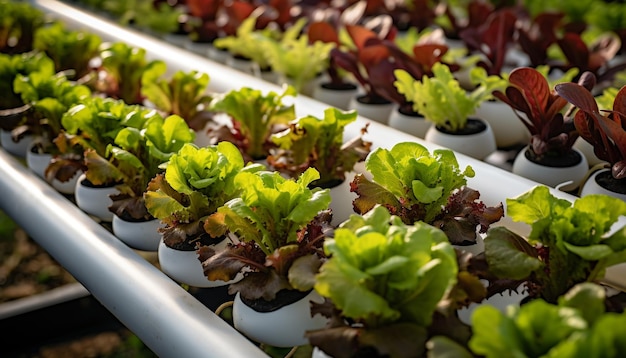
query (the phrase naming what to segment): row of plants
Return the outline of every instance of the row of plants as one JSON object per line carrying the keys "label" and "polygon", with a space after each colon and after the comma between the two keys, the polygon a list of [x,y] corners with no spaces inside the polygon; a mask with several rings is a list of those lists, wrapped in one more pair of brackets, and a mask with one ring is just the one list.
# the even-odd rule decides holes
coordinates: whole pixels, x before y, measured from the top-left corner
{"label": "row of plants", "polygon": [[[527,239],[503,228],[489,228],[504,216],[504,206],[488,207],[479,201],[480,194],[465,185],[474,174],[470,167],[461,170],[453,152],[446,149],[431,152],[416,142],[402,142],[389,149],[373,148],[361,137],[345,140],[342,128],[356,120],[356,113],[329,108],[322,119],[309,116],[296,118],[293,106],[282,101],[297,92],[287,85],[280,94],[245,88],[205,98],[202,85],[183,90],[175,75],[169,82],[139,66],[132,69],[123,66],[139,63],[150,69],[163,68],[163,63],[144,61],[140,49],[124,48],[127,60],[116,59],[112,50],[101,52],[98,56],[122,67],[111,73],[132,73],[136,77],[120,76],[123,81],[142,85],[127,103],[122,97],[102,98],[92,94],[110,96],[87,80],[74,83],[54,70],[47,74],[32,70],[28,77],[14,74],[13,91],[41,117],[55,117],[37,108],[41,101],[24,98],[18,83],[35,83],[38,76],[56,79],[48,88],[82,90],[61,109],[61,133],[53,143],[65,151],[79,169],[92,176],[94,184],[114,181],[124,200],[110,209],[139,207],[167,225],[161,231],[164,243],[189,245],[207,281],[227,281],[230,291],[250,306],[291,292],[318,293],[322,298],[315,310],[327,318],[308,328],[307,341],[338,358],[373,351],[378,355],[405,356],[465,351],[465,355],[499,355],[501,350],[490,351],[483,336],[492,336],[494,320],[512,328],[511,335],[501,337],[507,350],[514,346],[529,357],[551,353],[596,351],[597,341],[615,339],[604,335],[604,312],[597,303],[591,316],[586,305],[576,305],[577,290],[604,303],[603,290],[595,286],[581,288],[575,284],[601,281],[605,268],[623,262],[623,229],[611,230],[618,217],[625,214],[626,204],[609,196],[589,195],[572,202],[553,197],[543,185],[517,198],[507,199],[507,216],[533,226]],[[226,113],[231,126],[217,125],[207,131],[214,143],[203,147],[192,143],[196,136],[186,116],[168,113],[157,104],[175,102],[148,96],[148,87],[164,97],[177,91],[199,101],[183,108],[205,108],[203,115]],[[483,307],[476,309],[471,326],[458,320],[459,310],[511,289],[520,289],[532,302],[497,320]],[[364,160],[366,169],[350,181],[355,197],[352,215],[337,226],[332,224],[332,203],[338,199],[323,184],[322,173],[332,184]],[[575,318],[562,323],[569,328],[531,352],[524,315],[544,318],[545,312],[566,312]],[[484,248],[473,254],[465,249],[484,239]],[[228,242],[222,249],[204,241],[208,237]],[[143,95],[156,106],[148,107],[136,103]],[[126,174],[140,162],[144,174]],[[597,109],[589,108],[590,120],[600,121]],[[606,321],[623,319],[621,315],[608,312]],[[236,140],[219,140],[218,132],[225,132]],[[235,327],[254,339],[254,334],[235,323]],[[620,303],[612,303],[610,311],[621,311]],[[18,58],[45,55],[33,52]],[[146,165],[142,153],[154,160]],[[252,161],[266,158],[267,166]],[[610,118],[621,118],[618,108]],[[409,346],[398,344],[398,340],[410,341]],[[105,77],[104,67],[95,78]],[[125,47],[117,43],[107,49]],[[559,301],[571,289],[575,291]],[[58,99],[56,94],[44,97]]]}
{"label": "row of plants", "polygon": [[[612,4],[597,1],[586,7],[551,2],[495,3],[477,1],[438,3],[414,2],[405,6],[396,4],[395,8],[366,1],[351,2],[342,7],[325,3],[314,6],[298,3],[299,12],[289,13],[289,2],[280,1],[260,6],[247,1],[199,3],[190,1],[173,6],[185,11],[191,22],[201,20],[202,28],[214,32],[208,43],[229,53],[230,65],[242,60],[259,75],[269,69],[278,74],[275,81],[292,83],[297,92],[315,96],[306,84],[317,78],[335,85],[351,85],[356,92],[352,97],[371,103],[386,103],[384,114],[374,114],[354,103],[332,104],[340,108],[356,109],[360,115],[395,126],[417,136],[479,159],[485,159],[497,149],[515,148],[516,152],[511,170],[516,174],[555,187],[571,180],[570,192],[581,192],[593,165],[607,162],[606,156],[598,156],[595,147],[574,123],[571,107],[554,92],[555,83],[577,81],[596,95],[607,92],[608,98],[622,86],[624,63],[621,59],[622,10]],[[541,90],[541,97],[557,99],[553,109],[551,100],[531,111],[533,99],[528,97],[536,82]],[[481,145],[467,144],[466,140],[447,134],[465,132],[476,133]],[[556,166],[572,168],[561,177],[551,167]],[[414,118],[406,122],[394,118],[396,111]],[[506,106],[505,112],[496,116],[493,103]],[[87,6],[106,10],[110,5],[92,3]],[[526,65],[512,77],[511,70]],[[547,177],[536,175],[545,169]],[[330,98],[340,98],[334,91]]]}

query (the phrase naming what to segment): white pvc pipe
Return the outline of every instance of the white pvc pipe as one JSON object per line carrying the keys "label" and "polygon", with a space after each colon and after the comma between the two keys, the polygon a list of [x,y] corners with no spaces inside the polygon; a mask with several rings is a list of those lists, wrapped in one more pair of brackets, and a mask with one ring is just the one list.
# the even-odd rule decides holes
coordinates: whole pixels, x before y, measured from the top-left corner
{"label": "white pvc pipe", "polygon": [[0,150],[0,207],[22,227],[53,257],[90,291],[92,295],[157,354],[162,357],[267,357],[264,353],[172,280],[96,222],[4,150]]}

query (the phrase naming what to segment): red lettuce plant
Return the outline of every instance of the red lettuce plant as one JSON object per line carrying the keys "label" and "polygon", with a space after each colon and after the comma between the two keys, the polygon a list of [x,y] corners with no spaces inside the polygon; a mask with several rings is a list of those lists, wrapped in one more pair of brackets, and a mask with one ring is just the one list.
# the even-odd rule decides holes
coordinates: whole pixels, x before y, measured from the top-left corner
{"label": "red lettuce plant", "polygon": [[[509,84],[504,93],[498,90],[494,92],[494,96],[506,103],[514,109],[517,116],[529,130],[531,137],[529,148],[532,161],[539,161],[548,155],[566,154],[571,151],[573,144],[579,135],[571,118],[564,118],[562,111],[568,102],[551,89],[545,77],[535,69],[527,67],[521,67],[512,71],[509,76]],[[589,89],[593,88],[595,82],[587,74],[580,78],[579,83]]]}
{"label": "red lettuce plant", "polygon": [[565,14],[549,12],[550,13],[542,13],[533,18],[532,21],[522,21],[523,25],[517,28],[517,34],[518,36],[517,41],[522,51],[526,53],[529,59],[531,67],[535,67],[548,64],[548,49],[557,42],[557,31],[561,26],[561,20]]}
{"label": "red lettuce plant", "polygon": [[606,33],[599,36],[589,45],[585,42],[580,34],[569,32],[556,41],[565,57],[565,64],[552,65],[565,71],[574,67],[579,69],[580,73],[586,72],[590,72],[595,75],[597,84],[601,84],[609,82],[613,79],[616,73],[626,69],[626,63],[611,64],[609,61],[613,59],[620,49],[621,43],[617,35],[610,33]]}
{"label": "red lettuce plant", "polygon": [[446,4],[443,11],[443,15],[438,21],[443,23],[441,25],[445,32],[447,37],[451,39],[459,39],[462,31],[473,28],[476,28],[487,22],[487,18],[493,11],[493,5],[487,2],[477,1],[470,1],[466,8],[462,8],[462,15],[458,15],[458,5],[450,4]]}
{"label": "red lettuce plant", "polygon": [[505,61],[506,52],[511,48],[514,43],[515,25],[517,18],[514,12],[508,9],[503,9],[492,11],[485,22],[475,27],[469,27],[462,30],[459,35],[466,45],[471,53],[479,53],[484,56],[484,60],[479,61],[478,65],[485,68],[489,75],[499,75],[502,71]]}
{"label": "red lettuce plant", "polygon": [[382,61],[388,58],[390,54],[388,48],[380,42],[380,38],[385,38],[391,40],[395,37],[395,31],[389,22],[386,32],[377,33],[361,25],[347,25],[346,30],[353,42],[354,48],[350,50],[335,48],[331,51],[330,57],[338,66],[352,75],[359,83],[365,92],[365,100],[371,103],[389,102],[381,94],[374,81],[376,81],[375,74],[371,73],[372,69]]}
{"label": "red lettuce plant", "polygon": [[595,155],[600,159],[607,161],[611,167],[612,177],[616,179],[626,179],[626,87],[621,87],[614,100],[612,110],[600,111],[595,98],[589,89],[575,83],[563,83],[555,86],[555,89],[559,95],[566,99],[578,109],[574,117],[574,124],[581,137],[593,146]]}
{"label": "red lettuce plant", "polygon": [[[393,41],[380,41],[381,45],[385,46],[389,55],[376,63],[371,63],[368,71],[371,77],[370,81],[381,96],[394,103],[398,104],[399,111],[406,114],[415,113],[415,107],[413,102],[407,99],[407,96],[400,92],[395,84],[398,79],[396,75],[396,70],[405,70],[413,79],[421,80],[424,76],[429,77],[433,77],[433,66],[438,63],[443,63],[443,58],[448,51],[448,47],[444,44],[433,42],[418,43],[413,46],[410,53],[406,53],[397,45]],[[458,70],[458,65],[449,63],[448,67],[452,72]],[[373,40],[373,43],[380,40]]]}

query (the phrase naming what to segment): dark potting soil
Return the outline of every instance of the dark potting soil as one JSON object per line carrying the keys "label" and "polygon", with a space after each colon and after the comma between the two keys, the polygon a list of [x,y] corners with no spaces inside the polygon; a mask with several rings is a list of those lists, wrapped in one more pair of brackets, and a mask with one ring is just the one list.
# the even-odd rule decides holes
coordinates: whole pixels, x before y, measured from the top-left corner
{"label": "dark potting soil", "polygon": [[617,193],[622,194],[626,194],[626,179],[616,179],[612,176],[611,171],[605,171],[596,175],[595,179],[596,183],[607,190]]}
{"label": "dark potting soil", "polygon": [[351,91],[356,89],[357,88],[355,84],[349,83],[324,83],[320,85],[322,88],[330,90],[345,91]]}
{"label": "dark potting soil", "polygon": [[549,167],[561,168],[574,166],[580,163],[583,157],[576,151],[572,150],[565,154],[557,155],[545,155],[538,159],[534,155],[530,149],[526,149],[524,153],[525,157],[530,161],[536,164],[544,166]]}
{"label": "dark potting soil", "polygon": [[298,301],[310,293],[310,291],[286,290],[281,290],[276,294],[276,298],[271,301],[267,301],[263,299],[258,299],[252,300],[241,297],[243,303],[244,303],[255,311],[264,313],[268,312],[272,312],[277,310],[283,307]]}
{"label": "dark potting soil", "polygon": [[366,104],[377,105],[390,104],[391,102],[382,97],[365,95],[362,95],[356,98],[359,103]]}
{"label": "dark potting soil", "polygon": [[424,116],[417,112],[413,110],[412,109],[412,108],[404,106],[400,106],[398,109],[398,111],[402,114],[406,116],[413,117],[416,119],[425,119]]}
{"label": "dark potting soil", "polygon": [[205,233],[194,239],[189,239],[175,245],[173,245],[172,249],[183,251],[196,251],[196,243],[199,243],[204,246],[208,246],[217,244],[224,240],[227,237],[221,236],[223,237],[213,238],[209,234]]}
{"label": "dark potting soil", "polygon": [[94,184],[90,181],[88,179],[84,178],[81,182],[80,184],[90,188],[110,188],[120,183],[110,184],[104,184],[98,185]]}
{"label": "dark potting soil", "polygon": [[487,129],[487,125],[481,120],[469,118],[467,122],[466,126],[458,131],[452,132],[442,127],[437,126],[438,130],[444,133],[454,135],[470,135],[479,133],[484,131]]}
{"label": "dark potting soil", "polygon": [[154,219],[155,218],[151,216],[148,218],[135,218],[130,215],[127,211],[123,211],[121,215],[118,215],[119,218],[124,221],[134,223],[145,222],[150,221]]}

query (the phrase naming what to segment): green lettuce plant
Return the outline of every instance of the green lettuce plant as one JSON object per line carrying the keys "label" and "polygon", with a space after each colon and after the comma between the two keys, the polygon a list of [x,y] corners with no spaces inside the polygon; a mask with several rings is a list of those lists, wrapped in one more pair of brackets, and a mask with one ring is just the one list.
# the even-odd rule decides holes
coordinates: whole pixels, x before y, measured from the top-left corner
{"label": "green lettuce plant", "polygon": [[35,35],[33,47],[37,50],[45,52],[55,63],[55,69],[57,72],[70,70],[74,72],[67,77],[78,80],[91,73],[93,74],[90,61],[98,56],[100,47],[102,40],[98,35],[84,31],[67,29],[63,22],[55,22],[52,24],[38,29]]}
{"label": "green lettuce plant", "polygon": [[53,61],[43,53],[33,51],[21,54],[9,55],[0,53],[0,93],[3,93],[0,97],[0,128],[11,133],[12,140],[17,142],[32,131],[39,121],[40,117],[34,110],[31,96],[23,97],[19,90],[17,92],[14,85],[30,74],[36,72],[38,77],[48,77],[52,78],[55,74]]}
{"label": "green lettuce plant", "polygon": [[445,149],[437,149],[431,154],[427,148],[416,142],[402,142],[395,145],[390,149],[378,148],[371,153],[366,160],[366,168],[372,175],[371,181],[362,174],[357,174],[351,184],[351,190],[358,194],[353,203],[356,212],[363,214],[373,209],[378,204],[388,209],[390,213],[399,217],[407,224],[423,221],[442,229],[448,236],[451,243],[458,245],[475,244],[477,229],[484,234],[491,224],[499,220],[503,215],[502,205],[490,208],[478,200],[480,195],[477,191],[466,187],[467,179],[474,176],[474,170],[468,165],[462,172],[453,151]]}
{"label": "green lettuce plant", "polygon": [[171,115],[165,118],[154,112],[139,111],[146,114],[147,119],[141,128],[125,127],[118,132],[113,143],[108,144],[104,156],[91,149],[85,150],[86,177],[93,185],[114,184],[120,193],[112,196],[112,204],[108,209],[119,217],[129,221],[136,220],[149,220],[153,218],[149,213],[146,207],[143,194],[147,189],[147,185],[155,176],[163,171],[162,164],[167,162],[184,145],[194,140],[195,134],[181,117],[177,115]]}
{"label": "green lettuce plant", "polygon": [[154,1],[143,1],[138,1],[134,10],[135,15],[133,19],[133,24],[139,28],[147,30],[158,35],[163,35],[173,33],[179,28],[179,17],[184,14],[184,10],[179,6],[174,6],[166,2],[155,3]]}
{"label": "green lettuce plant", "polygon": [[394,71],[396,78],[394,84],[400,93],[404,95],[408,101],[413,103],[413,110],[422,115],[436,126],[453,133],[458,132],[466,127],[468,119],[472,116],[483,101],[489,99],[492,95],[487,83],[483,83],[473,90],[469,92],[462,88],[458,81],[453,75],[448,66],[442,63],[435,63],[432,67],[433,76],[425,76],[420,79],[413,78],[407,71],[400,69]]}
{"label": "green lettuce plant", "polygon": [[[0,53],[0,93],[3,93],[0,97],[0,113],[4,116],[10,114],[4,110],[12,110],[25,105],[19,94],[15,93],[13,86],[15,80],[18,74],[25,75],[37,71],[51,76],[55,74],[54,62],[45,53],[37,52],[29,52],[25,53],[13,55]],[[0,124],[0,127],[6,130],[12,129],[16,123],[7,123],[3,120]]]}
{"label": "green lettuce plant", "polygon": [[256,29],[257,19],[254,15],[243,20],[239,25],[234,35],[220,37],[214,40],[213,44],[216,48],[227,50],[233,57],[247,59],[252,61],[257,65],[259,70],[267,70],[273,68],[268,60],[267,49],[264,44],[281,36],[280,32],[270,27],[258,30]]}
{"label": "green lettuce plant", "polygon": [[185,243],[194,245],[198,238],[205,233],[203,226],[208,216],[215,213],[217,209],[239,194],[240,188],[235,185],[234,179],[237,174],[246,171],[251,172],[265,168],[257,164],[246,166],[239,149],[229,142],[221,142],[216,145],[199,147],[192,143],[185,143],[180,150],[172,155],[167,162],[164,173],[157,174],[149,183],[144,194],[145,204],[150,214],[165,224],[165,228],[161,230],[165,244],[174,248]]}
{"label": "green lettuce plant", "polygon": [[240,273],[244,274],[243,279],[229,286],[229,293],[233,294],[239,292],[243,299],[273,301],[280,290],[310,291],[313,287],[314,281],[313,276],[321,264],[323,253],[321,248],[325,237],[325,232],[330,226],[329,206],[331,199],[329,189],[310,188],[310,184],[319,178],[319,173],[313,168],[309,168],[296,179],[285,179],[280,173],[273,171],[241,172],[234,178],[234,185],[240,189],[240,195],[227,202],[205,221],[204,228],[212,237],[220,237],[229,233],[236,237],[236,243],[218,251],[209,247],[202,247],[198,251],[206,277],[211,280],[231,281]]}
{"label": "green lettuce plant", "polygon": [[531,226],[531,232],[526,239],[504,227],[496,227],[489,230],[485,239],[485,254],[490,273],[496,277],[514,281],[515,288],[524,281],[530,297],[540,297],[551,303],[556,303],[557,299],[575,285],[582,282],[594,282],[603,278],[607,267],[626,261],[626,228],[622,227],[611,233],[612,225],[616,223],[619,217],[626,214],[626,202],[613,197],[602,195],[587,195],[577,199],[573,202],[553,196],[546,186],[538,186],[514,199],[507,199],[507,214],[512,220],[525,223]]}
{"label": "green lettuce plant", "polygon": [[455,284],[457,275],[457,263],[456,254],[442,231],[422,222],[407,225],[399,217],[391,215],[384,207],[378,206],[363,216],[353,215],[336,230],[332,239],[327,239],[323,247],[328,257],[315,277],[315,290],[328,299],[322,306],[313,305],[312,314],[322,313],[334,318],[326,329],[306,332],[311,344],[336,357],[351,357],[368,352],[374,356],[405,357],[421,356],[425,349],[425,343],[429,335],[428,329],[437,306]]}
{"label": "green lettuce plant", "polygon": [[293,85],[298,93],[302,92],[306,84],[320,75],[325,72],[329,64],[330,52],[335,47],[334,43],[320,41],[310,42],[307,34],[301,33],[303,28],[307,22],[306,18],[302,18],[284,32],[279,40],[267,41],[263,43],[268,61],[274,71],[281,75]]}
{"label": "green lettuce plant", "polygon": [[623,343],[624,335],[622,331],[616,328],[626,323],[626,313],[605,312],[605,288],[591,283],[582,283],[573,287],[553,305],[542,300],[534,300],[520,307],[510,307],[505,314],[494,308],[486,305],[476,309],[472,322],[474,333],[469,343],[470,350],[477,355],[488,357],[514,356],[537,357],[584,357],[597,356],[618,357],[626,353],[626,348]]}
{"label": "green lettuce plant", "polygon": [[18,74],[14,82],[14,91],[21,96],[22,101],[32,107],[32,111],[27,120],[12,131],[13,137],[19,137],[27,133],[36,136],[37,149],[45,153],[55,154],[56,148],[52,141],[63,131],[62,118],[66,111],[73,106],[80,103],[85,99],[91,96],[91,90],[86,86],[68,80],[63,72],[51,75],[45,71],[41,72],[37,71],[26,75]]}
{"label": "green lettuce plant", "polygon": [[142,104],[144,99],[141,93],[141,79],[145,72],[150,71],[159,70],[158,67],[163,62],[158,60],[147,60],[145,49],[134,47],[122,42],[117,42],[113,43],[105,43],[101,46],[100,53],[102,63],[98,70],[99,74],[94,85],[95,89],[107,96],[123,100],[129,104]]}
{"label": "green lettuce plant", "polygon": [[367,132],[367,126],[362,129],[360,136],[344,143],[344,127],[357,120],[357,113],[353,111],[345,112],[332,107],[326,109],[322,119],[310,115],[296,119],[289,124],[289,128],[272,135],[272,141],[279,147],[271,152],[267,159],[268,163],[271,167],[292,177],[297,177],[306,169],[312,167],[318,170],[321,178],[312,184],[325,188],[336,186],[345,180],[345,173],[353,170],[355,164],[364,160],[370,152],[371,143],[363,140],[361,136]]}
{"label": "green lettuce plant", "polygon": [[260,90],[244,87],[215,97],[210,105],[210,109],[217,113],[224,113],[230,116],[233,125],[215,125],[209,129],[208,135],[214,143],[225,140],[232,142],[241,150],[246,160],[256,160],[266,158],[272,145],[270,138],[272,134],[284,129],[295,117],[295,108],[293,104],[289,104],[285,101],[287,97],[297,95],[295,88],[291,86],[284,86],[281,94],[271,91],[265,94]]}
{"label": "green lettuce plant", "polygon": [[50,181],[55,178],[62,182],[66,182],[79,173],[87,170],[84,159],[85,151],[92,150],[99,155],[104,157],[109,144],[113,143],[119,131],[126,127],[142,128],[151,113],[156,111],[136,105],[129,105],[121,100],[92,96],[69,108],[63,115],[61,119],[61,124],[64,130],[53,140],[58,152],[54,155],[45,171],[46,180]]}
{"label": "green lettuce plant", "polygon": [[208,74],[195,71],[186,72],[182,71],[178,71],[172,75],[169,80],[161,78],[167,72],[167,67],[165,63],[158,63],[153,66],[151,71],[144,72],[141,79],[141,94],[158,109],[168,114],[176,114],[183,118],[188,124],[192,128],[197,131],[203,129],[206,124],[210,119],[208,113],[208,107],[212,97],[206,93],[210,79]]}
{"label": "green lettuce plant", "polygon": [[469,358],[477,356],[491,358],[506,356],[521,357],[620,357],[626,352],[626,348],[623,343],[624,335],[620,329],[615,329],[626,323],[626,315],[611,302],[613,298],[607,296],[605,287],[588,282],[575,285],[554,303],[549,303],[542,299],[536,299],[520,306],[508,306],[504,312],[495,307],[488,305],[477,307],[472,318],[473,335],[466,346],[443,336],[435,336],[427,343],[429,357],[456,357]]}

